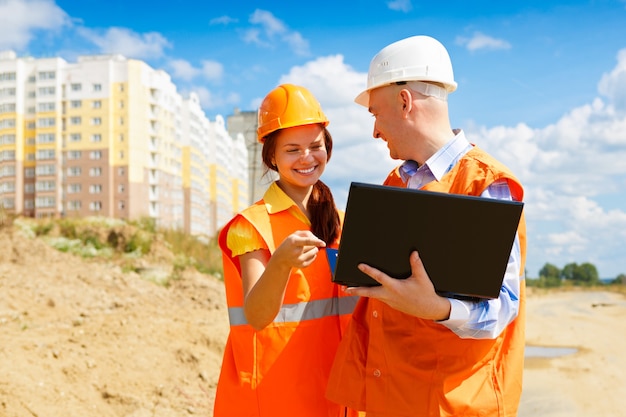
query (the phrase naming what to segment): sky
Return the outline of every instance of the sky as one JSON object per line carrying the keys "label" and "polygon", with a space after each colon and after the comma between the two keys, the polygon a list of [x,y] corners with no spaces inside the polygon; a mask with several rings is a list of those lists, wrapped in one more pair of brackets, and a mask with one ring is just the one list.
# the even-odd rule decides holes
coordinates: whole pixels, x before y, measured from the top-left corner
{"label": "sky", "polygon": [[350,181],[381,183],[398,161],[391,160],[384,142],[372,137],[373,119],[367,110],[352,101],[365,86],[370,61],[379,50],[390,43],[414,35],[429,35],[441,41],[450,53],[458,89],[448,97],[452,126],[463,129],[470,140],[506,164],[523,183],[528,237],[527,276],[536,278],[546,262],[561,268],[570,263],[593,263],[603,279],[626,273],[626,0],[568,1],[428,1],[407,0],[317,1],[313,3],[262,1],[163,1],[139,2],[115,0],[0,0],[0,51],[10,49],[20,56],[59,57],[73,63],[79,55],[115,53],[147,62],[151,67],[168,72],[183,97],[196,91],[208,118],[213,121],[219,115],[226,118],[236,109],[255,111],[265,95],[279,84],[288,82],[305,86],[317,97],[329,119],[334,142],[333,156],[321,179],[331,187],[339,207],[344,209]]}

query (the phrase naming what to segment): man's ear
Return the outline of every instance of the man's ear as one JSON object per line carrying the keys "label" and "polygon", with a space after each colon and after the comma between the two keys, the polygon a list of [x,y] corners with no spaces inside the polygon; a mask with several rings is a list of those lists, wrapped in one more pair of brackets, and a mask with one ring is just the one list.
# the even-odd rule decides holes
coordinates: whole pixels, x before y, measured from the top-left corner
{"label": "man's ear", "polygon": [[399,97],[400,105],[402,106],[402,110],[404,118],[407,118],[412,109],[413,104],[411,92],[408,89],[402,88],[399,93]]}

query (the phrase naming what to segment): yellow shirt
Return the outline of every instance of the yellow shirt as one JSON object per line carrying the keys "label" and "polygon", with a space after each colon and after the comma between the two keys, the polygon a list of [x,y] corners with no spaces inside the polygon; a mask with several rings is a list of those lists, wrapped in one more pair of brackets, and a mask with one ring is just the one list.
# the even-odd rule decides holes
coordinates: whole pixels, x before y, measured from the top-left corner
{"label": "yellow shirt", "polygon": [[[232,252],[233,257],[256,250],[263,249],[268,249],[266,244],[256,229],[243,217],[240,217],[234,221],[227,234],[227,246]],[[305,223],[310,227],[311,224],[309,220],[290,197],[274,182],[270,186],[263,196],[263,200],[270,214],[279,212],[287,209],[294,216]]]}

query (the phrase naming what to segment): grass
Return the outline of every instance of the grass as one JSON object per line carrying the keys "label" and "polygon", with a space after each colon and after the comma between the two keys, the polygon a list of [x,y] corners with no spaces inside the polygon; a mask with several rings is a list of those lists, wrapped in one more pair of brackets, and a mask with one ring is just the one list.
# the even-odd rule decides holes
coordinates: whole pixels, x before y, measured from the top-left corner
{"label": "grass", "polygon": [[181,273],[188,268],[192,268],[202,273],[222,278],[221,254],[215,238],[196,237],[179,230],[158,229],[152,219],[146,218],[128,222],[118,219],[99,217],[53,219],[38,219],[15,217],[8,220],[0,214],[2,225],[11,223],[32,238],[39,238],[57,250],[88,258],[113,261],[121,265],[123,270],[139,272],[145,269],[145,264],[153,261],[161,264],[165,263],[171,266],[171,273],[164,277],[160,273],[158,279],[150,279],[161,285],[169,285],[170,280],[179,278]]}

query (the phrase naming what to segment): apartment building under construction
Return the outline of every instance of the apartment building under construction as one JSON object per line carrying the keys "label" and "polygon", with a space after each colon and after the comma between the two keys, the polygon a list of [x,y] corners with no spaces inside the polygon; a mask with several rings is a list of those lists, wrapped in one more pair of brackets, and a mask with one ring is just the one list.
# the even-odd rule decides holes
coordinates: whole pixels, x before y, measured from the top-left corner
{"label": "apartment building under construction", "polygon": [[152,218],[162,227],[181,229],[193,234],[212,236],[236,212],[248,204],[247,152],[243,136],[230,137],[221,115],[213,123],[206,117],[195,94],[183,99],[165,71],[153,69],[144,62],[117,55],[82,56],[73,64],[61,58],[18,58],[13,51],[0,52],[0,202],[6,211],[31,217],[102,216],[126,219]]}

